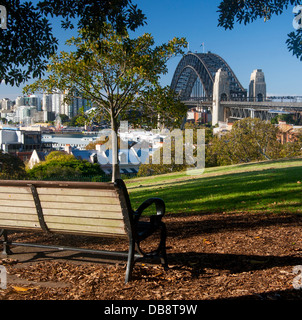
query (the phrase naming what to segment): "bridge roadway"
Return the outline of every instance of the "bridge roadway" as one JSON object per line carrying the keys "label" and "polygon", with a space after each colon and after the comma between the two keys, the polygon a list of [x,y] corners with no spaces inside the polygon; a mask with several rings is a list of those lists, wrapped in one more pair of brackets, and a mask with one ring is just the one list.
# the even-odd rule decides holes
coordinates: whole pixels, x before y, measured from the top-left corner
{"label": "bridge roadway", "polygon": [[[218,121],[228,121],[228,119],[243,119],[248,117],[255,118],[259,118],[263,120],[269,121],[277,115],[282,113],[285,114],[291,113],[295,113],[299,120],[302,116],[302,102],[286,102],[266,101],[262,102],[242,101],[220,101],[218,105],[220,117]],[[206,108],[210,110],[213,118],[213,101],[204,99],[202,100],[194,99],[196,100],[183,101],[188,107],[188,109],[196,107]]]}
{"label": "bridge roadway", "polygon": [[[260,102],[240,101],[220,101],[220,105],[223,107],[234,108],[251,109],[267,111],[273,109],[285,111],[298,111],[302,112],[302,102],[282,102],[268,101]],[[197,107],[207,107],[211,108],[214,101],[208,100],[186,100],[188,101],[181,101],[190,108]]]}

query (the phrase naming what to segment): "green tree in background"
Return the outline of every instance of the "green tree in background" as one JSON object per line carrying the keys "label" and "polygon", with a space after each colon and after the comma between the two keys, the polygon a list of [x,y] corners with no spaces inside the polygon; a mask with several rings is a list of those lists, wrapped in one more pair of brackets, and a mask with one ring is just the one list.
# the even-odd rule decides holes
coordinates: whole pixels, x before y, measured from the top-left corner
{"label": "green tree in background", "polygon": [[48,79],[41,79],[24,89],[28,93],[39,91],[51,93],[59,90],[67,93],[67,99],[73,99],[76,92],[81,92],[82,97],[90,101],[96,107],[89,115],[95,119],[99,117],[111,123],[112,135],[112,148],[113,152],[112,177],[113,181],[120,176],[118,160],[117,135],[121,119],[128,119],[129,112],[139,112],[139,116],[134,119],[136,122],[147,121],[148,115],[156,116],[160,122],[177,125],[181,122],[187,111],[186,106],[177,99],[176,94],[168,88],[162,88],[159,83],[160,76],[168,71],[166,64],[169,58],[174,55],[183,53],[182,49],[187,45],[184,38],[175,38],[165,44],[155,47],[153,37],[149,34],[144,34],[137,38],[132,39],[126,34],[121,36],[115,32],[111,25],[107,25],[107,30],[103,37],[98,39],[87,39],[87,29],[81,30],[79,36],[68,41],[69,45],[77,47],[75,52],[63,52],[53,57],[48,69]]}
{"label": "green tree in background", "polygon": [[15,156],[7,153],[3,153],[1,150],[0,155],[0,179],[25,179],[26,175],[25,166],[22,160]]}
{"label": "green tree in background", "polygon": [[66,154],[63,152],[57,151],[53,151],[46,157],[45,161],[35,166],[27,172],[29,179],[46,180],[81,180],[88,176],[95,177],[101,176],[105,173],[100,168],[99,164],[93,164],[85,160],[80,160],[76,159],[73,155]]}
{"label": "green tree in background", "polygon": [[209,144],[206,151],[206,162],[207,166],[226,165],[240,163],[246,163],[252,161],[268,160],[274,158],[276,158],[280,150],[281,145],[277,140],[278,128],[271,124],[256,118],[255,119],[247,118],[235,122],[231,131],[221,136],[214,136],[214,137]]}
{"label": "green tree in background", "polygon": [[214,166],[227,165],[239,163],[247,163],[253,161],[259,161],[283,158],[288,157],[287,158],[301,156],[301,150],[302,144],[299,140],[299,134],[297,141],[281,144],[278,140],[279,129],[275,125],[259,119],[246,118],[234,123],[231,131],[221,136],[214,136],[210,141],[206,149],[206,167]]}

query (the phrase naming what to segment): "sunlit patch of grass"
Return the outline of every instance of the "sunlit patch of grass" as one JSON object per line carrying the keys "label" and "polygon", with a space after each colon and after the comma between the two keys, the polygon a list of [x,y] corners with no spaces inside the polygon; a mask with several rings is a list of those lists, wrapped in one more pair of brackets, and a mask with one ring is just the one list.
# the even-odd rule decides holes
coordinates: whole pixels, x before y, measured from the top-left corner
{"label": "sunlit patch of grass", "polygon": [[194,213],[198,212],[202,213],[221,212],[247,212],[302,213],[302,159],[292,159],[294,160],[270,161],[257,163],[211,168],[205,170],[204,174],[197,176],[189,176],[184,172],[130,180],[127,181],[127,186],[130,193],[131,201],[134,209],[146,199],[150,197],[159,197],[165,200],[166,206],[166,212],[171,213],[190,212]]}

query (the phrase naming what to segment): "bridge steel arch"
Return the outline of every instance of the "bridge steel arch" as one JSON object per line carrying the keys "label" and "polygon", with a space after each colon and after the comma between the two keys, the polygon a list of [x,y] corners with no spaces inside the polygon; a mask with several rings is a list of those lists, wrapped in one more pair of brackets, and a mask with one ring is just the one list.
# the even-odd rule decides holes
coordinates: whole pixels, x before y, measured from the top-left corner
{"label": "bridge steel arch", "polygon": [[228,73],[230,88],[230,95],[231,99],[237,99],[239,100],[246,99],[247,95],[247,90],[243,88],[243,87],[230,67],[219,55],[212,53],[192,53],[190,52],[182,58],[177,67],[173,76],[171,84],[171,88],[175,90],[180,96],[181,100],[190,100],[191,93],[196,80],[199,79],[203,87],[207,99],[212,99],[213,95],[213,87],[216,73],[220,68]]}

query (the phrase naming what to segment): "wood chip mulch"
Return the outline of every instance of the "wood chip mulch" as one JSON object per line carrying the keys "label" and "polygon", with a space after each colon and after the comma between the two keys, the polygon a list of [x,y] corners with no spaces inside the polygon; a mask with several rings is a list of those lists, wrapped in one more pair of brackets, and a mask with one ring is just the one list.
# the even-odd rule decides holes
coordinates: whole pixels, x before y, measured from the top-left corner
{"label": "wood chip mulch", "polygon": [[[132,281],[124,285],[125,263],[102,264],[96,259],[92,261],[82,259],[74,253],[67,257],[34,254],[32,259],[23,262],[19,255],[25,248],[18,247],[18,253],[0,260],[8,272],[7,289],[0,289],[0,300],[155,300],[242,300],[246,299],[261,300],[302,300],[302,290],[296,288],[302,287],[302,240],[301,236],[302,216],[295,214],[268,214],[241,212],[243,213],[190,214],[167,215],[164,219],[168,230],[167,249],[170,269],[166,271],[158,264],[136,263]],[[39,242],[69,246],[78,246],[96,249],[116,248],[126,250],[127,242],[103,240],[89,237],[83,238],[68,236],[27,233],[14,233],[9,237],[25,242]],[[44,249],[37,249],[40,253]]]}

